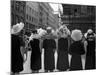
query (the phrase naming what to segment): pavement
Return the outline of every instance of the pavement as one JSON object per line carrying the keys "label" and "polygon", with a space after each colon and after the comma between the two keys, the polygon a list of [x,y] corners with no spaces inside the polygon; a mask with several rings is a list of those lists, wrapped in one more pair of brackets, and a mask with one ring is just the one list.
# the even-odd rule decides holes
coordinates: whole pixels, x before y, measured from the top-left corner
{"label": "pavement", "polygon": [[[32,73],[32,71],[30,67],[30,63],[31,51],[28,51],[27,54],[27,59],[23,65],[23,69],[24,68],[22,72],[20,72],[20,74],[24,74],[25,72],[25,74],[30,73]],[[42,59],[41,64],[42,68],[38,71],[41,72],[45,72],[44,65],[44,50],[42,50],[41,59]],[[56,69],[57,62],[57,58],[58,56],[56,51],[54,55],[55,61],[55,67],[54,72],[58,72],[60,70]],[[85,63],[84,57],[82,60],[83,65],[83,69],[84,69]],[[71,56],[69,56],[69,61],[71,58]]]}

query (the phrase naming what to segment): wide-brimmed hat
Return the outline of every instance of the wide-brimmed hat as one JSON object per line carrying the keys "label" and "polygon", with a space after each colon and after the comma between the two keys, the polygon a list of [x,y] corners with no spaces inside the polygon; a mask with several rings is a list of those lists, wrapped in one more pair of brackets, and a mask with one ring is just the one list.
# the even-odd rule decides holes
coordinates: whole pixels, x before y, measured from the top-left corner
{"label": "wide-brimmed hat", "polygon": [[81,40],[83,35],[82,34],[81,30],[76,29],[72,31],[71,37],[74,41],[78,41]]}
{"label": "wide-brimmed hat", "polygon": [[11,34],[16,34],[20,32],[23,28],[24,27],[24,23],[20,22],[21,23],[17,23],[15,26],[14,24],[11,30]]}

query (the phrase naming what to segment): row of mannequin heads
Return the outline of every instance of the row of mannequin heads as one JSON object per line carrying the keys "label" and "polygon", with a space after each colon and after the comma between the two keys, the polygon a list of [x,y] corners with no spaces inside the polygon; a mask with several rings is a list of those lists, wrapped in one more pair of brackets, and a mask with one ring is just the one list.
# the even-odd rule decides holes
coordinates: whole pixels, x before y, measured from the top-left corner
{"label": "row of mannequin heads", "polygon": [[[71,31],[68,29],[66,25],[61,25],[58,29],[54,30],[52,27],[48,27],[45,29],[41,28],[34,30],[30,33],[27,33],[31,35],[28,37],[31,41],[33,38],[41,38],[43,36],[51,34],[54,36],[66,38],[69,36],[71,36],[72,39],[76,41],[81,40],[83,36],[86,38],[87,38],[87,34],[89,34],[94,33],[92,29],[88,29],[86,33],[83,35],[81,30],[77,29],[75,29]],[[15,26],[14,24],[11,30],[11,33],[14,34],[16,34],[20,32],[24,27],[24,23],[20,22],[21,23],[17,23]],[[95,36],[95,35],[94,34],[94,36]]]}

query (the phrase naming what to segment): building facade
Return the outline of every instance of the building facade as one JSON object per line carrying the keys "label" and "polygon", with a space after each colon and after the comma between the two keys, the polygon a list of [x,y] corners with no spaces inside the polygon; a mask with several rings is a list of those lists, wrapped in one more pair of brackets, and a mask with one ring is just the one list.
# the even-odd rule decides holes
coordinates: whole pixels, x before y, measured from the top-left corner
{"label": "building facade", "polygon": [[40,13],[39,11],[40,15],[40,20],[39,18],[40,22],[39,23],[40,27],[45,28],[46,28],[48,24],[47,20],[48,22],[48,17],[49,13],[48,10],[48,6],[46,6],[46,3],[39,2],[41,3],[39,3],[39,7]]}
{"label": "building facade", "polygon": [[27,1],[26,4],[26,16],[25,20],[26,18],[26,23],[27,27],[26,28],[32,31],[33,30],[38,27],[39,23],[39,4],[36,2]]}
{"label": "building facade", "polygon": [[[56,29],[58,25],[58,19],[53,12],[54,12],[54,11],[50,5],[48,4],[50,3],[46,3],[42,2],[38,4],[40,4],[40,25],[45,28],[49,26],[53,28],[54,29]],[[57,22],[57,23],[56,24],[56,22]]]}
{"label": "building facade", "polygon": [[26,2],[25,1],[21,1],[11,0],[11,26],[16,24],[17,23],[21,22],[25,23],[25,12],[26,8],[25,5],[26,7]]}
{"label": "building facade", "polygon": [[30,31],[34,30],[34,29],[42,27],[43,28],[45,28],[49,26],[53,28],[54,29],[56,29],[58,25],[59,22],[58,21],[57,13],[55,17],[55,14],[53,13],[54,11],[50,5],[48,4],[50,3],[40,2],[26,1],[20,1],[12,0],[11,3],[11,25],[13,25],[17,23],[22,22],[25,24],[24,28],[27,32],[27,30]]}
{"label": "building facade", "polygon": [[85,32],[90,28],[94,30],[95,32],[96,24],[96,7],[94,6],[78,5],[62,4],[63,8],[62,22],[65,24],[67,24],[69,29],[71,30],[76,29],[81,29],[83,33]]}

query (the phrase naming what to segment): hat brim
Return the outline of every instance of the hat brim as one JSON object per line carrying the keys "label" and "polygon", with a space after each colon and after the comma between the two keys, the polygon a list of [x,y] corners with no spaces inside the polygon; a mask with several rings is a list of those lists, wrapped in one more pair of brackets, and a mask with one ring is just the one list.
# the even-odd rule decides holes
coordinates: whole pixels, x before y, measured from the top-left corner
{"label": "hat brim", "polygon": [[13,34],[17,34],[18,33],[23,29],[24,25],[22,22],[21,24],[17,24],[12,27],[11,32]]}

